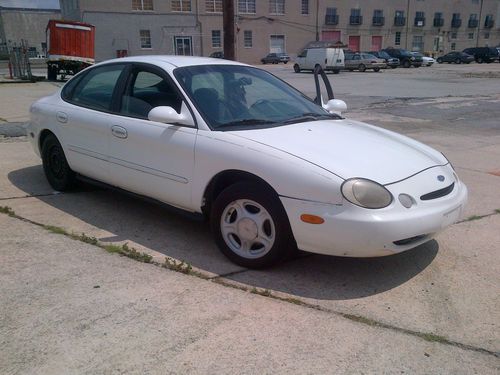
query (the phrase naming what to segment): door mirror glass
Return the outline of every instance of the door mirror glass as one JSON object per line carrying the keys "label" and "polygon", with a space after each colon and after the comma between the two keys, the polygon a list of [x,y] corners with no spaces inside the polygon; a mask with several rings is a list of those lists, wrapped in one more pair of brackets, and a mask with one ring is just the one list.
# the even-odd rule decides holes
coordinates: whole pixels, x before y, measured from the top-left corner
{"label": "door mirror glass", "polygon": [[190,112],[184,101],[181,107],[181,113],[176,113],[175,109],[169,106],[162,106],[154,107],[148,114],[148,120],[168,124],[177,124],[190,126],[194,127],[195,125],[194,121]]}

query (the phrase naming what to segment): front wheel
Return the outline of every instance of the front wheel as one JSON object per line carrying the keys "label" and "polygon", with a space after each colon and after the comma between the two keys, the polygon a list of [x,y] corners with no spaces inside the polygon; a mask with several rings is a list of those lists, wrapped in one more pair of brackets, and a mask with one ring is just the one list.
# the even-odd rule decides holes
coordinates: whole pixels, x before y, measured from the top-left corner
{"label": "front wheel", "polygon": [[374,68],[374,70],[373,68],[374,72],[379,72],[380,70],[380,68]]}
{"label": "front wheel", "polygon": [[239,265],[250,268],[261,268],[271,266],[284,258],[295,246],[286,213],[274,191],[261,184],[249,182],[241,182],[230,186],[221,192],[216,199],[211,212],[211,227],[215,241],[220,249],[230,260]]}
{"label": "front wheel", "polygon": [[364,64],[360,64],[358,67],[358,69],[360,72],[364,72],[366,70],[366,66]]}
{"label": "front wheel", "polygon": [[48,135],[43,142],[41,151],[42,157],[42,161],[44,172],[49,183],[56,191],[67,191],[74,187],[76,180],[75,174],[68,165],[62,146],[54,135]]}
{"label": "front wheel", "polygon": [[293,68],[295,73],[299,73],[301,70],[299,65],[298,64],[294,64]]}
{"label": "front wheel", "polygon": [[461,64],[461,59],[459,58],[458,57],[455,61],[456,64]]}
{"label": "front wheel", "polygon": [[442,64],[443,62],[444,61],[440,58],[438,58],[437,61],[437,63]]}

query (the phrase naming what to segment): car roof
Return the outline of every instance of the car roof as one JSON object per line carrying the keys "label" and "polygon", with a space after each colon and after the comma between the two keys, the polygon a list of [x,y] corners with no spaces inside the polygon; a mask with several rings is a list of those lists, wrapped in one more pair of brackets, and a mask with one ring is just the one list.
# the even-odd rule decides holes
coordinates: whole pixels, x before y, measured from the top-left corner
{"label": "car roof", "polygon": [[106,60],[94,66],[112,63],[127,62],[147,63],[157,65],[161,65],[165,63],[169,64],[175,67],[195,66],[202,65],[237,65],[246,66],[248,65],[234,61],[207,57],[187,56],[165,55],[145,55],[143,56],[136,56],[112,59],[110,60]]}

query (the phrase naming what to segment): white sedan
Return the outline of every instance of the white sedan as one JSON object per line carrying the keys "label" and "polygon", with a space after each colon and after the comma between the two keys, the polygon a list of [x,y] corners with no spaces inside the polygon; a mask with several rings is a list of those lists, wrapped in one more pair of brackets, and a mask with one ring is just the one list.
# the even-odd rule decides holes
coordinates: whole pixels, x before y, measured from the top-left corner
{"label": "white sedan", "polygon": [[110,60],[86,69],[74,77],[59,91],[34,103],[31,108],[31,120],[28,132],[35,152],[41,156],[46,177],[53,188],[60,191],[72,189],[79,175],[145,196],[192,213],[208,217],[217,245],[232,261],[247,267],[265,267],[277,262],[296,248],[315,253],[355,257],[383,256],[398,253],[420,245],[460,218],[467,199],[467,190],[444,155],[412,139],[378,127],[342,118],[339,113],[346,107],[344,102],[334,99],[317,104],[286,83],[266,71],[239,63],[217,59],[174,56],[146,56]]}

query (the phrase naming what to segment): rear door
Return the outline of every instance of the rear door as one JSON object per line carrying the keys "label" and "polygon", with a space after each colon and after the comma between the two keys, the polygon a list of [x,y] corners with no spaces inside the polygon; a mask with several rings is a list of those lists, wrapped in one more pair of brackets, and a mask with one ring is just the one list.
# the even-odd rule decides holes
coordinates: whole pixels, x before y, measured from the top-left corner
{"label": "rear door", "polygon": [[57,111],[56,116],[62,135],[61,139],[65,147],[68,162],[72,169],[86,176],[109,183],[109,174],[108,153],[113,101],[116,97],[118,83],[126,74],[126,64],[110,64],[93,68],[76,80],[76,84],[69,83],[63,90],[62,97],[68,104]]}

